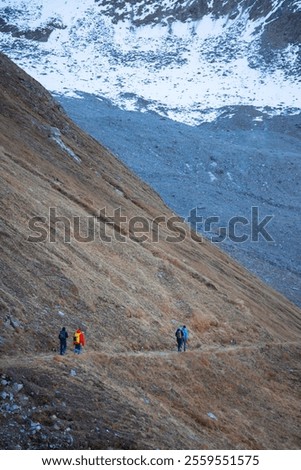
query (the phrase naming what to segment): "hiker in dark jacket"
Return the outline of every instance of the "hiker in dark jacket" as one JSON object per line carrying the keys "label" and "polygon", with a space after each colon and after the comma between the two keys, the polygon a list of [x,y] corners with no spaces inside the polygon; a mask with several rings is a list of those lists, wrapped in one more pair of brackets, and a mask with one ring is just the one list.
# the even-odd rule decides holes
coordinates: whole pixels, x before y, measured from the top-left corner
{"label": "hiker in dark jacket", "polygon": [[64,355],[66,351],[67,347],[67,344],[68,332],[67,332],[65,327],[63,327],[60,332],[58,338],[59,336],[60,344],[60,355]]}
{"label": "hiker in dark jacket", "polygon": [[175,334],[177,342],[178,352],[181,352],[183,343],[183,332],[180,326],[176,331]]}

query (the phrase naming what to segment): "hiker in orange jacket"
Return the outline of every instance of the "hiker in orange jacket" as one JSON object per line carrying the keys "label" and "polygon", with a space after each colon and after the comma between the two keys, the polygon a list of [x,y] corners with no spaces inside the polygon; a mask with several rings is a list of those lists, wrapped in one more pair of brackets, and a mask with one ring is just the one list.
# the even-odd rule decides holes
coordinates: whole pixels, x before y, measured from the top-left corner
{"label": "hiker in orange jacket", "polygon": [[83,332],[79,329],[77,329],[73,336],[74,352],[80,355],[82,347],[86,346],[85,345],[85,336]]}

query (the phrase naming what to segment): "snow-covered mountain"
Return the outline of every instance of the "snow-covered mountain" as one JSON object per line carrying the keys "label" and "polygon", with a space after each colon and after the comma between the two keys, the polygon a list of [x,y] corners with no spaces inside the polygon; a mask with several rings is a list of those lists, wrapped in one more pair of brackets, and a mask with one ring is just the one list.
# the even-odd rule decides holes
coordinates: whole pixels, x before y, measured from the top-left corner
{"label": "snow-covered mountain", "polygon": [[175,120],[189,124],[196,124],[203,121],[211,121],[220,114],[219,109],[225,106],[250,105],[263,109],[270,114],[293,113],[301,106],[300,84],[298,80],[300,68],[301,0],[129,0],[80,0],[33,0],[28,2],[20,0],[0,0],[0,42],[2,51],[51,91],[67,94],[79,91],[97,94],[128,110],[155,111]]}

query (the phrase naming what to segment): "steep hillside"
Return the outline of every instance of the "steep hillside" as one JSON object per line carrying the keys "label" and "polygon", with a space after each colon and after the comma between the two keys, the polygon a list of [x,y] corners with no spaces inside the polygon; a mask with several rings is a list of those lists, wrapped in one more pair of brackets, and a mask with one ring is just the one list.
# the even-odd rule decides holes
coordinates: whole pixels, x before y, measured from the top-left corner
{"label": "steep hillside", "polygon": [[[166,207],[158,195],[129,171],[122,163],[74,124],[45,89],[1,54],[0,100],[1,212],[1,318],[0,447],[4,449],[173,448],[215,449],[266,448],[300,448],[299,402],[301,317],[299,309],[251,275],[210,243],[200,239]],[[79,325],[86,332],[87,344],[84,354],[74,357],[70,339],[67,356],[58,356],[58,331],[65,325],[70,335]],[[176,353],[174,332],[177,326],[186,323],[190,332],[189,352]]]}
{"label": "steep hillside", "polygon": [[301,272],[299,259],[300,207],[299,198],[301,106],[300,79],[300,33],[301,3],[295,0],[112,0],[82,0],[75,5],[73,0],[56,1],[38,0],[27,2],[20,0],[0,0],[0,49],[56,97],[73,120],[83,129],[105,145],[155,190],[178,215],[187,218],[195,207],[203,219],[218,218],[212,234],[199,225],[199,230],[214,238],[221,227],[228,227],[236,216],[250,222],[252,207],[258,208],[260,216],[272,218],[268,226],[270,238],[238,243],[236,239],[218,237],[218,244],[240,263],[300,307]]}

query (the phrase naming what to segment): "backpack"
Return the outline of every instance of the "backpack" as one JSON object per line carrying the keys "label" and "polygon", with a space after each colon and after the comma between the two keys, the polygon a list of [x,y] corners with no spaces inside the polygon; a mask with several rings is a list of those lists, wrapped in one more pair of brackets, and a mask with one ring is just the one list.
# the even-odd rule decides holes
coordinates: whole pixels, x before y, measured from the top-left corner
{"label": "backpack", "polygon": [[183,338],[184,340],[188,340],[188,330],[185,328],[184,327],[182,331],[183,333]]}
{"label": "backpack", "polygon": [[176,336],[178,340],[179,339],[183,338],[183,333],[181,329],[179,327],[176,332]]}
{"label": "backpack", "polygon": [[64,331],[60,331],[59,336],[59,340],[62,341],[66,339],[66,332]]}
{"label": "backpack", "polygon": [[73,343],[76,344],[80,344],[80,334],[79,332],[75,332],[73,338]]}

